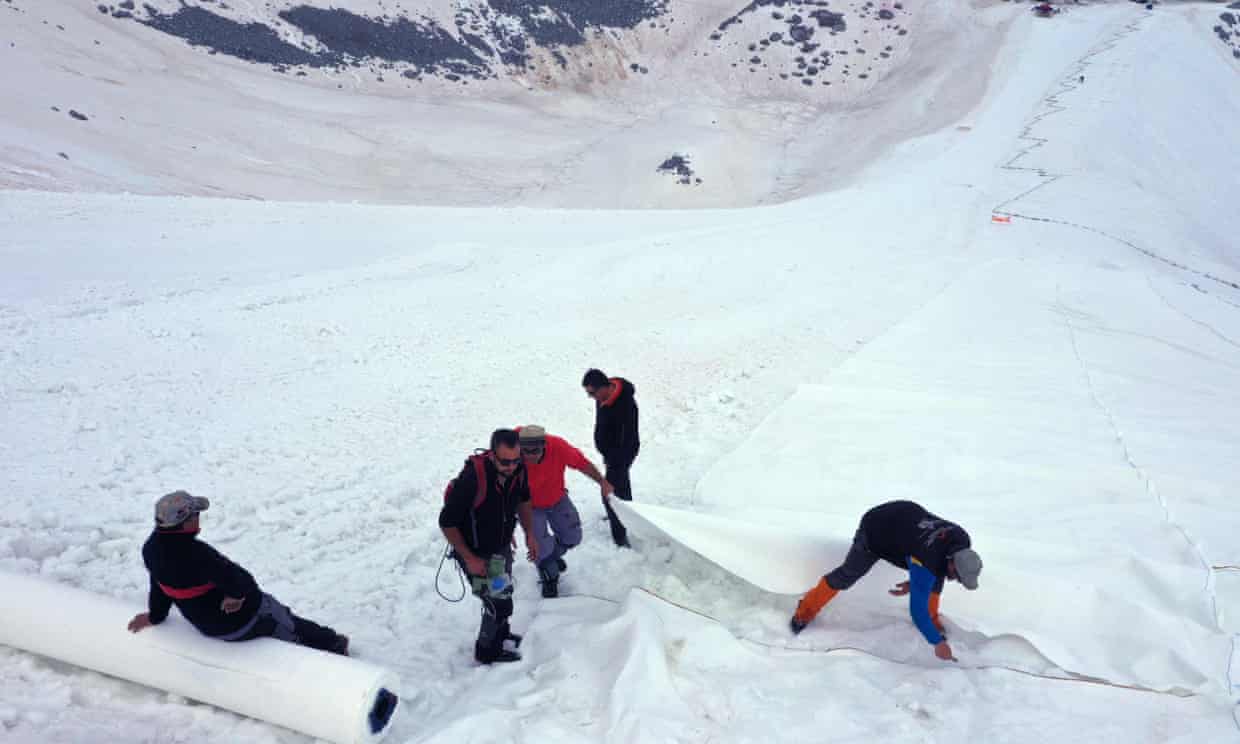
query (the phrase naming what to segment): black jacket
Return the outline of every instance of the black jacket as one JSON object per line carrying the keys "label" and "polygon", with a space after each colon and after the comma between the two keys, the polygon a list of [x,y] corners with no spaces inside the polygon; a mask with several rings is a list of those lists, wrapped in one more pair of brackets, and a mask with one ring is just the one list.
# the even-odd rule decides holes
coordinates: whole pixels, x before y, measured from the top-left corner
{"label": "black jacket", "polygon": [[610,401],[596,402],[596,421],[594,437],[596,447],[607,463],[612,464],[630,462],[636,458],[640,447],[638,407],[635,400],[635,385],[623,378],[611,378],[611,382],[619,386],[619,391]]}
{"label": "black jacket", "polygon": [[498,478],[499,474],[490,458],[485,457],[487,485],[485,501],[475,509],[473,505],[477,495],[477,477],[474,464],[467,459],[461,472],[448,488],[439,518],[441,528],[454,527],[460,530],[469,548],[480,556],[509,553],[510,543],[517,521],[516,511],[519,504],[531,500],[525,468],[521,466],[501,485]]}
{"label": "black jacket", "polygon": [[[262,594],[252,575],[207,544],[199,541],[195,533],[169,532],[155,530],[142,547],[143,560],[150,575],[149,611],[151,623],[158,624],[165,619],[174,603],[186,619],[205,635],[212,636],[226,635],[239,630],[252,619],[258,610]],[[227,596],[245,600],[239,610],[231,614],[222,612],[221,603]]]}
{"label": "black jacket", "polygon": [[872,508],[863,517],[860,524],[867,541],[867,548],[878,557],[906,570],[910,567],[907,559],[912,556],[936,577],[935,591],[940,591],[947,574],[947,559],[957,551],[971,546],[970,537],[964,529],[927,511],[920,505],[910,501],[892,501]]}

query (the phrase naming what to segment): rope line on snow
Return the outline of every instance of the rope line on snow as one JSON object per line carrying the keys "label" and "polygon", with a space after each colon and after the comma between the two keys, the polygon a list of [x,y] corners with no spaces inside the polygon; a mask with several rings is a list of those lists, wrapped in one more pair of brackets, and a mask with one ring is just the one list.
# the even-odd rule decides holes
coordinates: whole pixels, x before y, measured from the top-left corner
{"label": "rope line on snow", "polygon": [[[1110,407],[1105,404],[1098,392],[1088,367],[1080,353],[1077,341],[1077,330],[1066,312],[1062,318],[1069,336],[1070,344],[1086,387],[1095,406],[1103,415],[1107,422],[1126,462],[1146,488],[1146,492],[1156,500],[1162,511],[1165,523],[1171,526],[1179,532],[1205,570],[1206,577],[1203,591],[1210,600],[1213,619],[1216,627],[1221,630],[1220,614],[1215,585],[1214,573],[1203,549],[1183,525],[1174,520],[1168,503],[1149,474],[1136,461]],[[1056,305],[1065,307],[1059,297],[1060,288],[1056,286]]]}
{"label": "rope line on snow", "polygon": [[[1090,67],[1093,59],[1117,47],[1124,38],[1140,30],[1142,16],[1126,24],[1075,62],[1068,75],[1058,81],[1059,90],[1043,98],[1044,110],[1027,123],[1018,138],[1030,142],[999,168],[1005,170],[1037,174],[1041,182],[1001,202],[992,209],[992,213],[1008,217],[1061,225],[1093,233],[1120,243],[1150,258],[1233,289],[1240,289],[1240,283],[1191,267],[1098,228],[1066,220],[1031,215],[1009,210],[1009,206],[1037,191],[1067,177],[1067,173],[1052,173],[1043,168],[1019,166],[1015,163],[1049,142],[1049,138],[1036,136],[1033,129],[1045,119],[1069,108],[1060,101],[1060,95],[1077,89],[1084,72]],[[1077,347],[1075,328],[1065,315],[1065,324],[1068,329],[1073,349],[1094,401],[1109,421],[1128,463],[1145,483],[1148,491],[1161,505],[1166,522],[1180,532],[1206,570],[1205,591],[1210,598],[1216,627],[1223,631],[1215,584],[1215,567],[1206,557],[1204,551],[1183,526],[1172,519],[1169,506],[1151,479],[1133,459],[1111,412],[1102,402],[1093,386],[1091,378]],[[1234,695],[1239,686],[1232,678],[1233,661],[1240,636],[1233,634],[1231,652],[1226,671],[1229,694]],[[1231,306],[1238,306],[1224,297],[1218,297],[1193,284],[1194,288]],[[1240,703],[1233,708],[1233,722],[1240,730]],[[1226,566],[1225,570],[1240,570],[1237,566]]]}
{"label": "rope line on snow", "polygon": [[1148,274],[1145,281],[1150,290],[1169,308],[1191,322],[1201,327],[1222,341],[1236,348],[1240,348],[1240,344],[1208,323],[1199,320],[1175,304],[1158,289]]}
{"label": "rope line on snow", "polygon": [[1015,163],[1049,142],[1048,138],[1035,136],[1032,131],[1042,120],[1068,109],[1059,99],[1060,95],[1077,89],[1080,85],[1079,78],[1091,64],[1091,59],[1113,49],[1128,35],[1138,31],[1142,19],[1139,18],[1127,24],[1108,39],[1077,60],[1069,75],[1061,79],[1058,83],[1060,90],[1045,97],[1043,102],[1047,110],[1035,116],[1026,124],[1018,138],[1031,142],[999,168],[1003,170],[1034,173],[1043,181],[1020,193],[1001,202],[992,209],[992,213],[1008,217],[1062,225],[1094,233],[1122,244],[1150,258],[1233,289],[1240,289],[1240,283],[1200,270],[1166,257],[1150,249],[1144,248],[1130,240],[1114,235],[1096,227],[1070,221],[1027,214],[1006,210],[1008,206],[1047,186],[1067,177],[1067,173],[1052,173],[1043,168],[1017,166]]}

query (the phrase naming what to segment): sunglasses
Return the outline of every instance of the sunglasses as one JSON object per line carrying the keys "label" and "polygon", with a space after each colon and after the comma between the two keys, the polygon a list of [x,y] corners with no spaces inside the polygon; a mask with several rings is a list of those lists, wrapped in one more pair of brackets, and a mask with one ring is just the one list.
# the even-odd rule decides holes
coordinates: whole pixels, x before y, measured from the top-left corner
{"label": "sunglasses", "polygon": [[529,454],[535,454],[544,450],[546,445],[539,443],[537,444],[523,444],[520,448],[522,453]]}
{"label": "sunglasses", "polygon": [[504,466],[513,466],[521,464],[522,460],[520,457],[512,458],[503,458],[496,455],[496,459],[499,465]]}

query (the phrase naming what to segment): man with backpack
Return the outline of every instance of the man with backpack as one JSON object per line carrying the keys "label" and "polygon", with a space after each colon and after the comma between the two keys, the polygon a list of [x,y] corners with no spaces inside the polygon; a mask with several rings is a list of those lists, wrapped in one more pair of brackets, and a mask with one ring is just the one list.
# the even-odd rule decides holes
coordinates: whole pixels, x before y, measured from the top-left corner
{"label": "man with backpack", "polygon": [[528,477],[533,513],[534,534],[539,544],[539,574],[543,598],[557,598],[559,575],[568,567],[563,558],[567,551],[579,544],[582,538],[581,522],[577,509],[569,497],[565,482],[565,470],[570,467],[586,475],[598,484],[605,503],[612,491],[612,486],[589,460],[575,447],[563,438],[547,434],[542,426],[531,425],[517,428],[521,452]]}
{"label": "man with backpack", "polygon": [[[610,378],[598,369],[590,369],[583,376],[582,385],[588,396],[596,402],[596,419],[594,436],[596,447],[604,459],[606,480],[614,487],[614,495],[624,501],[632,501],[632,492],[629,471],[640,450],[638,409],[635,399],[635,386],[623,377]],[[630,547],[626,529],[606,498],[604,502],[614,542],[618,547]]]}
{"label": "man with backpack", "polygon": [[174,604],[191,624],[204,635],[227,641],[242,641],[260,637],[269,637],[347,656],[349,639],[333,630],[297,616],[270,595],[263,593],[250,573],[198,539],[201,513],[209,508],[209,499],[194,496],[184,491],[176,491],[159,498],[155,508],[155,529],[142,548],[144,562],[150,574],[148,611],[135,616],[128,625],[129,630],[136,633],[163,622]]}
{"label": "man with backpack", "polygon": [[955,660],[939,617],[940,595],[947,580],[956,580],[969,590],[977,590],[982,564],[980,557],[971,547],[970,537],[964,529],[929,512],[920,505],[910,501],[891,501],[872,508],[864,514],[843,564],[828,573],[801,600],[789,624],[793,634],[799,634],[837,593],[851,587],[881,559],[909,571],[909,580],[901,583],[888,592],[894,596],[909,596],[909,609],[913,622],[941,661]]}
{"label": "man with backpack", "polygon": [[525,535],[529,560],[538,562],[538,542],[535,536],[527,475],[523,465],[517,431],[500,428],[491,434],[490,450],[468,457],[459,475],[448,486],[438,523],[452,550],[453,555],[470,579],[472,591],[482,601],[482,619],[475,647],[475,659],[483,664],[518,661],[521,654],[503,647],[505,640],[519,646],[521,638],[510,631],[509,622],[513,609],[511,571],[513,558],[512,541],[518,517]]}

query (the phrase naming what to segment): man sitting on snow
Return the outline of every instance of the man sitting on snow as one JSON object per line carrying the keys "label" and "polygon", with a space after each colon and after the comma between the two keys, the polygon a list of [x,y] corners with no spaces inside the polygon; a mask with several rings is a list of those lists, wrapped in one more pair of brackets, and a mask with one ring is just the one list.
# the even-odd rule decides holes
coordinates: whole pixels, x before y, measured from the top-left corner
{"label": "man sitting on snow", "polygon": [[143,559],[150,574],[149,611],[137,614],[127,626],[134,633],[165,621],[173,603],[193,626],[205,635],[227,641],[240,641],[267,636],[347,656],[349,640],[346,636],[297,616],[271,596],[261,591],[251,574],[196,537],[200,530],[200,513],[209,507],[209,499],[193,496],[184,491],[177,491],[159,498],[155,510],[156,528],[143,546]]}
{"label": "man sitting on snow", "polygon": [[870,570],[880,558],[909,571],[910,580],[903,582],[888,592],[894,596],[910,595],[910,613],[914,622],[941,660],[954,660],[951,648],[943,634],[944,629],[938,615],[940,595],[947,578],[958,581],[969,590],[976,590],[982,566],[981,559],[971,547],[969,535],[958,525],[935,516],[912,501],[893,501],[871,508],[863,517],[843,564],[824,576],[801,600],[789,624],[793,633],[800,633],[838,592],[849,588]]}

